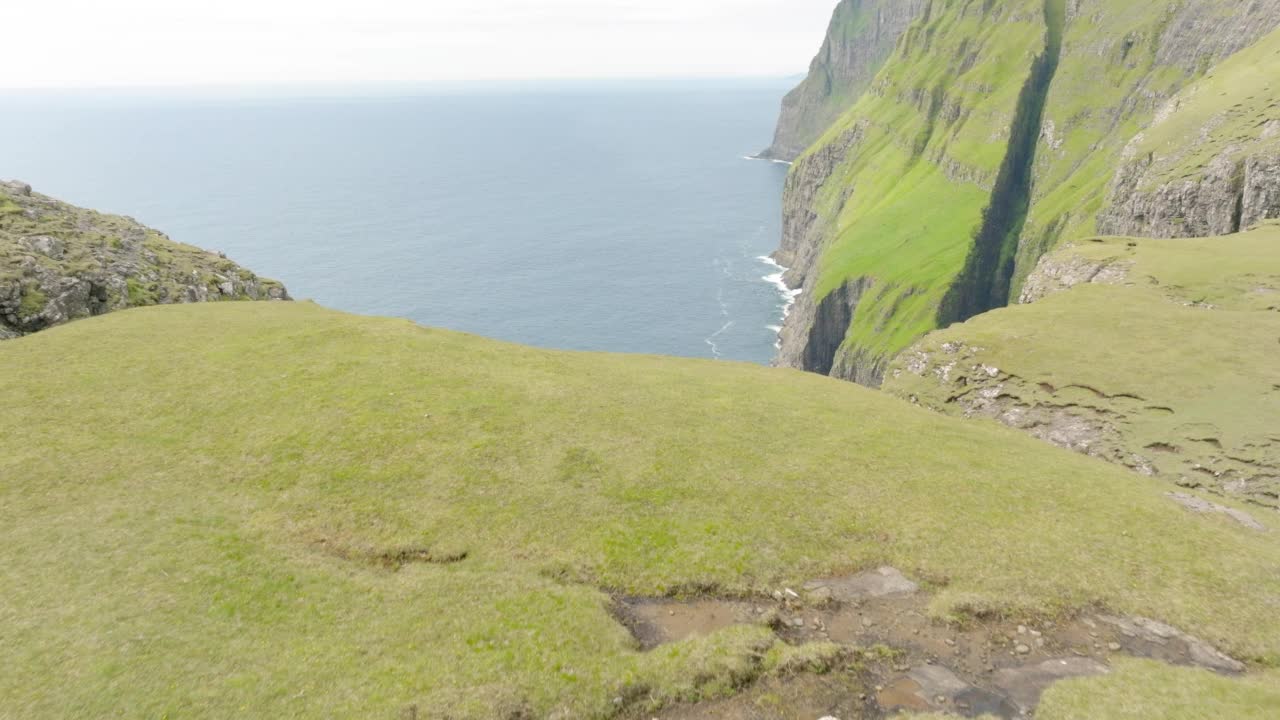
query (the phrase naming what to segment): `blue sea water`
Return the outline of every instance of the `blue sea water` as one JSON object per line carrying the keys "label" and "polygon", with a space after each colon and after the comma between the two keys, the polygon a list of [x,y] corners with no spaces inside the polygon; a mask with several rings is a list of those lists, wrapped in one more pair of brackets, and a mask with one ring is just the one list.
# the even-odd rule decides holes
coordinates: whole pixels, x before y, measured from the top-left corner
{"label": "blue sea water", "polygon": [[350,312],[407,317],[416,322],[546,347],[633,352],[769,362],[786,298],[765,277],[778,271],[760,259],[778,245],[784,166],[744,159],[768,144],[786,80],[424,90],[364,97],[283,97],[216,95],[25,94],[0,97],[0,176],[30,182],[37,191],[83,206],[135,217],[183,242],[221,251],[258,273],[283,280],[294,295]]}

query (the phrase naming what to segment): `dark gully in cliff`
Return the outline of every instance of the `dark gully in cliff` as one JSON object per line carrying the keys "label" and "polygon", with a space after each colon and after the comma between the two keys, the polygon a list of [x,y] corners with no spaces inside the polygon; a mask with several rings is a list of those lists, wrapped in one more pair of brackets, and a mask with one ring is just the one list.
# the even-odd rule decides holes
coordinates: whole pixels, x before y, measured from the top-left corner
{"label": "dark gully in cliff", "polygon": [[1016,113],[1011,128],[1010,141],[987,208],[963,270],[939,306],[939,326],[944,327],[1009,304],[1019,241],[1031,202],[1033,171],[1049,91],[1060,61],[1065,21],[1065,0],[1045,0],[1046,44],[1043,53],[1036,58],[1020,95]]}

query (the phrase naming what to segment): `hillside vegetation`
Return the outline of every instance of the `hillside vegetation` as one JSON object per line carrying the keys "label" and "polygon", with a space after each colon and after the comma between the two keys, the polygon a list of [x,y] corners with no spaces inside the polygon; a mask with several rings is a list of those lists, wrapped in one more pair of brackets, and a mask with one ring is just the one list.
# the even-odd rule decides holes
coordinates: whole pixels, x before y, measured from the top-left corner
{"label": "hillside vegetation", "polygon": [[[1260,0],[1246,4],[1217,0],[1113,0],[980,2],[940,0],[906,32],[869,90],[799,159],[788,182],[781,262],[792,268],[787,281],[805,289],[782,334],[781,364],[878,386],[890,361],[925,333],[1015,301],[1039,257],[1058,245],[1096,235],[1100,214],[1132,193],[1112,192],[1126,157],[1181,175],[1212,174],[1215,148],[1259,158],[1251,187],[1256,187],[1256,220],[1280,215],[1280,171],[1272,160],[1280,135],[1265,119],[1275,114],[1274,95],[1265,84],[1280,71],[1280,0]],[[1184,218],[1199,213],[1232,216],[1239,192],[1161,198],[1141,214]],[[1202,152],[1182,151],[1204,132],[1215,138]],[[1170,102],[1204,77],[1203,89],[1180,105]],[[1179,117],[1134,140],[1155,121],[1166,121],[1171,112]],[[1238,186],[1246,173],[1233,166],[1227,177]],[[1231,64],[1222,63],[1246,48],[1250,51]],[[1118,178],[1143,175],[1141,167]]]}
{"label": "hillside vegetation", "polygon": [[[698,361],[543,351],[292,303],[220,303],[135,309],[69,324],[2,344],[0,500],[9,521],[0,526],[0,717],[395,717],[418,707],[422,717],[600,717],[726,693],[780,667],[796,652],[763,626],[740,627],[645,652],[609,612],[611,594],[756,596],[817,577],[891,564],[927,584],[936,617],[1052,618],[1086,607],[1159,618],[1254,664],[1280,665],[1279,523],[1267,516],[1263,533],[1215,516],[1190,514],[1165,496],[1166,484],[1045,445],[1007,428],[942,417],[856,386],[787,370]],[[1237,697],[1256,697],[1258,678],[1220,681]]]}
{"label": "hillside vegetation", "polygon": [[1045,259],[1027,283],[1023,304],[993,312],[928,336],[896,361],[884,388],[892,393],[948,414],[994,418],[1054,443],[1116,462],[1188,487],[1203,487],[1280,508],[1280,313],[1280,224],[1271,223],[1247,233],[1203,239],[1102,238],[1061,249]]}

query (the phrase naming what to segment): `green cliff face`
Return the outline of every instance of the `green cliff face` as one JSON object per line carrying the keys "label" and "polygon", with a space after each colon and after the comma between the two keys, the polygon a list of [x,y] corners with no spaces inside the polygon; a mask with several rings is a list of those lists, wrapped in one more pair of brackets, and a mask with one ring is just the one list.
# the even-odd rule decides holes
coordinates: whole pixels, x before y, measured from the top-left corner
{"label": "green cliff face", "polygon": [[229,300],[289,299],[282,284],[260,277],[220,255],[176,242],[159,232],[128,218],[82,209],[33,192],[27,184],[4,181],[0,185],[0,339],[16,337],[69,321],[125,308],[159,304]]}
{"label": "green cliff face", "polygon": [[760,157],[792,161],[821,136],[862,94],[888,59],[898,39],[911,23],[923,13],[929,0],[841,0],[834,13],[823,46],[813,60],[807,78],[785,98],[773,143]]}
{"label": "green cliff face", "polygon": [[[1044,253],[1062,242],[1096,234],[1100,214],[1128,197],[1114,190],[1126,149],[1178,94],[1280,25],[1280,0],[1260,0],[1244,4],[1222,0],[1030,0],[999,3],[934,0],[902,39],[870,89],[797,163],[788,182],[780,262],[792,268],[787,281],[805,290],[784,329],[779,363],[877,385],[891,359],[925,333],[1009,303]],[[1260,220],[1273,211],[1276,175],[1266,153],[1255,148],[1250,193]],[[1275,132],[1264,124],[1247,127],[1238,128],[1265,147],[1276,147]],[[1174,166],[1200,168],[1210,159],[1196,155]],[[1220,109],[1207,91],[1203,96],[1214,112]],[[1270,96],[1255,84],[1253,100]]]}

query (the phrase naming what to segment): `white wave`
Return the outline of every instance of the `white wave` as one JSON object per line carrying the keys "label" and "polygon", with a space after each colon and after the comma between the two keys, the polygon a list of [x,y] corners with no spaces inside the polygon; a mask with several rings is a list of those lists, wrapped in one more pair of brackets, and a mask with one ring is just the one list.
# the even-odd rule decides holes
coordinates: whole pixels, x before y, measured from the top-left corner
{"label": "white wave", "polygon": [[[757,260],[778,270],[778,272],[763,276],[761,279],[775,286],[783,299],[782,317],[784,321],[789,315],[797,297],[804,291],[800,288],[791,288],[784,282],[785,275],[789,268],[784,267],[771,257],[767,256],[758,256]],[[781,327],[772,325],[768,328],[780,334]]]}
{"label": "white wave", "polygon": [[730,320],[716,332],[703,340],[710,348],[715,359],[719,359],[723,356],[714,340],[725,333],[735,325],[734,321]]}
{"label": "white wave", "polygon": [[775,164],[779,164],[787,166],[792,166],[794,162],[781,160],[773,158],[768,158],[756,156],[743,156],[743,159],[754,161],[767,161]]}

